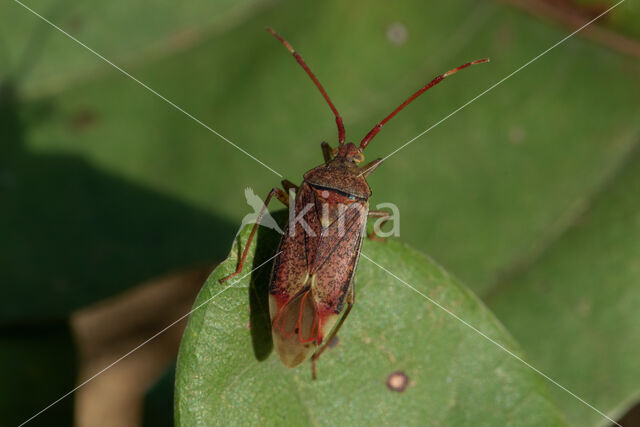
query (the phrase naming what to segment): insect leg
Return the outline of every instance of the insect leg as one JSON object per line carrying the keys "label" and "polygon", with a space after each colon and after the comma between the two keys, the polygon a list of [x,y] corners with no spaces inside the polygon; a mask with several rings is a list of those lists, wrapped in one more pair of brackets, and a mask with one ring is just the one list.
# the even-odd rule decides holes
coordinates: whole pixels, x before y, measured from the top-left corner
{"label": "insect leg", "polygon": [[[392,217],[391,213],[386,211],[372,210],[368,212],[368,216],[374,218],[383,218],[382,223],[381,221],[380,227],[384,226]],[[377,236],[375,229],[373,231],[367,234],[367,238],[371,240],[386,241],[386,239],[382,237]]]}
{"label": "insect leg", "polygon": [[287,193],[278,188],[273,188],[269,193],[265,200],[264,204],[259,213],[253,226],[250,234],[247,240],[242,254],[240,258],[235,272],[219,280],[223,283],[241,272],[248,254],[249,249],[258,227],[267,209],[267,207],[273,196],[282,202],[285,206],[289,206],[289,197]]}
{"label": "insect leg", "polygon": [[314,354],[312,357],[312,378],[313,380],[317,379],[317,373],[316,362],[320,356],[326,349],[330,344],[334,338],[337,334],[342,325],[348,316],[355,302],[355,287],[352,281],[351,287],[349,293],[347,297],[347,307],[343,315],[329,336],[318,350]]}
{"label": "insect leg", "polygon": [[321,144],[321,146],[325,163],[327,163],[333,159],[334,155],[334,151],[328,143],[323,141]]}
{"label": "insect leg", "polygon": [[292,188],[296,190],[297,193],[299,187],[290,181],[286,179],[285,179],[281,181],[281,183],[286,193],[288,194],[290,189]]}
{"label": "insect leg", "polygon": [[382,162],[382,158],[379,158],[361,167],[362,173],[363,176],[366,177],[372,173]]}
{"label": "insect leg", "polygon": [[324,98],[334,114],[338,130],[339,143],[342,145],[345,141],[345,131],[343,121],[336,108],[321,84],[305,62],[299,54],[295,51],[291,45],[272,29],[267,27],[266,30],[279,40],[292,54],[296,60],[312,80]]}

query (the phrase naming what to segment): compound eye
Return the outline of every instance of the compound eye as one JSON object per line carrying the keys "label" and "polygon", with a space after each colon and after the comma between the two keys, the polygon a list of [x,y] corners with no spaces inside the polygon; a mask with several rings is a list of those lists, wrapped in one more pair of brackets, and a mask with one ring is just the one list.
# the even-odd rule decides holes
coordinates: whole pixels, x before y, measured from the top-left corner
{"label": "compound eye", "polygon": [[357,153],[353,158],[356,163],[360,163],[360,162],[364,161],[364,155],[361,153]]}

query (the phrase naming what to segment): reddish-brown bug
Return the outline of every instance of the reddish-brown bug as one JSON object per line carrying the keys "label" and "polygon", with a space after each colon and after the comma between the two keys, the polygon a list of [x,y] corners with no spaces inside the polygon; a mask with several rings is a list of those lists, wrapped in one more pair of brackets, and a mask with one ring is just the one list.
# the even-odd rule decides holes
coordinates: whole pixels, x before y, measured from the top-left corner
{"label": "reddish-brown bug", "polygon": [[[467,63],[438,76],[416,92],[379,123],[364,137],[359,146],[345,142],[345,132],[341,116],[320,83],[301,57],[288,42],[271,29],[267,28],[291,53],[312,80],[334,113],[337,125],[339,145],[333,150],[325,141],[321,144],[325,162],[304,174],[302,183],[299,187],[287,180],[281,181],[285,191],[295,189],[295,200],[274,262],[269,289],[269,302],[274,346],[284,366],[295,367],[312,356],[312,378],[316,379],[316,361],[337,333],[354,304],[354,276],[365,231],[367,217],[389,218],[387,211],[369,211],[370,189],[365,179],[382,162],[379,158],[361,167],[357,165],[364,160],[363,150],[386,123],[413,100],[448,76],[471,65],[489,61],[484,59]],[[251,243],[269,202],[274,196],[288,207],[290,195],[278,188],[273,188],[269,193],[247,240],[235,272],[221,280],[221,283],[239,274],[242,270]],[[345,301],[347,306],[343,313]]]}

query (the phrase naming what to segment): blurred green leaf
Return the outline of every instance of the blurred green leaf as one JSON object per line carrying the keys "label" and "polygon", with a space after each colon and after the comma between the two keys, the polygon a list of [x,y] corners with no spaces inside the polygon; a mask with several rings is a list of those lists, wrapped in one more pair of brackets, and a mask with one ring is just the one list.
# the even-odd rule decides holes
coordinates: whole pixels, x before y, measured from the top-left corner
{"label": "blurred green leaf", "polygon": [[[64,322],[56,322],[46,325],[14,325],[0,327],[0,425],[6,426],[21,424],[71,390],[75,385],[76,370],[75,357],[75,348],[69,326]],[[69,396],[50,408],[44,416],[33,419],[33,426],[73,425],[74,398]]]}
{"label": "blurred green leaf", "polygon": [[[616,177],[589,204],[589,209],[573,223],[571,228],[525,271],[495,290],[489,299],[489,304],[522,344],[536,366],[601,410],[618,417],[633,405],[640,394],[638,354],[640,350],[640,197],[640,150],[636,150],[633,157]],[[567,394],[559,393],[555,396],[574,426],[601,425],[601,419]]]}
{"label": "blurred green leaf", "polygon": [[[278,42],[261,29],[272,25],[302,53],[328,90],[346,120],[348,139],[357,140],[421,84],[440,72],[471,59],[489,56],[493,62],[456,75],[424,96],[386,126],[366,151],[367,158],[385,156],[565,36],[565,31],[501,4],[463,0],[432,5],[421,2],[402,3],[393,9],[367,1],[275,4],[214,37],[202,39],[169,57],[133,67],[128,71],[293,181],[321,161],[319,141],[335,142],[336,130],[328,108],[301,69]],[[537,61],[391,158],[370,177],[375,202],[394,201],[402,212],[402,239],[433,255],[482,294],[504,272],[536,253],[567,225],[579,202],[593,193],[626,154],[640,130],[638,63],[575,36]],[[248,211],[241,192],[247,185],[264,195],[279,178],[126,77],[114,71],[48,99],[53,111],[48,120],[31,127],[28,147],[35,152],[74,152],[106,170],[213,212],[236,223]],[[391,43],[385,32],[393,22],[402,24],[409,34],[405,44]],[[90,109],[100,120],[80,131],[72,125],[74,117]],[[69,49],[81,49],[70,42]]]}
{"label": "blurred green leaf", "polygon": [[[269,1],[257,0],[230,0],[175,2],[168,0],[157,0],[152,3],[142,2],[132,2],[124,4],[120,2],[49,0],[30,1],[24,0],[23,4],[52,22],[113,62],[142,64],[151,60],[168,55],[200,40],[220,33],[264,7]],[[0,73],[6,72],[21,80],[23,90],[31,95],[60,90],[86,79],[92,79],[110,69],[108,65],[87,52],[64,35],[40,20],[17,2],[7,2],[2,10],[0,30]]]}
{"label": "blurred green leaf", "polygon": [[228,240],[234,235],[230,222],[209,211],[197,208],[150,188],[132,183],[97,167],[76,154],[52,153],[34,153],[25,148],[28,140],[28,121],[15,87],[8,83],[0,87],[0,196],[2,207],[0,214],[0,280],[6,284],[0,304],[0,322],[13,322],[23,319],[59,318],[84,305],[106,297],[150,278],[189,266],[212,263],[224,256]]}
{"label": "blurred green leaf", "polygon": [[[0,232],[0,280],[10,284],[0,303],[0,322],[60,317],[79,307],[109,296],[150,278],[195,265],[212,263],[223,257],[235,227],[230,222],[210,210],[195,206],[143,183],[135,183],[92,161],[80,152],[53,150],[39,152],[31,149],[31,131],[43,123],[62,120],[72,133],[87,135],[105,119],[89,104],[67,117],[60,117],[56,101],[42,97],[44,93],[61,91],[82,81],[108,76],[112,68],[16,3],[4,5],[0,17]],[[153,4],[78,2],[52,0],[26,4],[113,61],[143,64],[222,31],[263,7],[260,1],[190,2],[186,5],[162,0]],[[54,145],[67,136],[51,133],[44,137],[45,143]],[[41,96],[32,103],[25,102],[25,96]]]}
{"label": "blurred green leaf", "polygon": [[[262,2],[231,19],[229,2],[194,6],[192,18],[181,20],[178,2],[157,9],[166,18],[145,19],[121,6],[82,4],[82,20],[92,24],[79,28],[63,18],[68,8],[62,3],[34,7],[249,152],[294,181],[321,160],[318,143],[324,139],[336,144],[334,122],[321,97],[283,47],[261,30],[266,24],[275,28],[303,54],[345,117],[348,138],[356,141],[409,94],[434,75],[470,59],[491,56],[492,63],[463,72],[439,85],[389,123],[366,151],[369,159],[388,154],[566,36],[566,30],[499,3],[465,0],[437,4],[413,1],[390,6],[384,2]],[[394,201],[402,211],[402,239],[438,259],[482,295],[542,254],[568,228],[590,200],[622,165],[640,136],[639,63],[576,36],[559,46],[392,157],[370,177],[375,202]],[[151,192],[159,213],[166,202],[181,212],[162,224],[189,224],[204,211],[209,228],[195,222],[196,235],[178,232],[189,249],[211,241],[216,253],[232,238],[232,227],[247,211],[241,191],[248,185],[263,195],[281,179],[274,175],[34,17],[13,3],[0,18],[12,67],[0,60],[1,69],[29,71],[21,83],[29,96],[23,113],[39,120],[25,120],[20,145],[30,160],[71,156],[102,177],[117,178],[112,195],[128,185]],[[57,223],[47,220],[47,207],[54,204],[59,174],[69,163],[59,162],[53,174],[38,162],[24,170],[40,185],[28,187],[51,197],[22,197],[34,205],[3,223],[18,242],[48,242],[34,259],[18,245],[2,247],[3,271],[21,273],[5,279],[26,296],[46,287],[41,298],[8,300],[28,304],[26,312],[56,309],[71,295],[79,295],[76,304],[107,295],[146,268],[151,259],[162,260],[144,249],[157,246],[151,237],[129,244],[129,228],[120,234],[110,252],[125,253],[125,262],[95,263],[101,258],[78,256],[92,251],[94,235],[72,252],[67,239],[50,239]],[[526,314],[537,306],[515,303],[512,315],[502,314],[530,347],[534,341],[532,327],[547,311]],[[148,201],[136,192],[127,192],[124,205],[142,197],[129,214],[117,203],[111,211],[124,216],[107,227],[96,221],[99,241],[138,216]],[[622,408],[633,397],[632,386],[611,390],[589,386],[583,390],[605,408]],[[36,273],[54,271],[57,278],[82,266],[80,277],[54,304],[47,304],[50,290],[61,286],[59,281],[42,280]],[[588,368],[610,379],[626,375],[624,369],[608,365],[606,357],[585,358]],[[610,325],[627,322],[635,311],[609,311]],[[399,42],[386,34],[392,24],[407,30],[407,41]],[[620,349],[636,336],[609,335],[609,343]],[[168,227],[141,219],[131,229],[157,230]],[[567,320],[558,307],[545,321],[553,325]],[[615,247],[619,259],[634,259],[631,248]],[[628,0],[614,16],[635,16]],[[559,332],[552,342],[571,346],[571,337]],[[578,395],[591,373],[585,370],[575,384]],[[89,203],[96,210],[79,218],[100,218],[101,205]],[[0,186],[13,181],[1,163]],[[544,356],[549,360],[564,347],[549,347]],[[97,287],[91,280],[112,273]],[[69,190],[63,200],[77,200],[77,194]],[[15,316],[21,305],[5,304]],[[582,277],[567,266],[566,277]],[[165,271],[160,261],[149,273]],[[171,268],[194,258],[178,258]],[[15,68],[23,60],[32,67]],[[200,36],[188,36],[192,26]],[[524,320],[516,320],[519,306]],[[171,36],[180,43],[165,43]],[[626,381],[637,380],[632,371]]]}
{"label": "blurred green leaf", "polygon": [[[177,425],[222,425],[230,420],[239,424],[274,425],[284,423],[291,425],[344,424],[355,425],[406,424],[495,425],[563,425],[563,418],[549,402],[544,381],[532,371],[469,328],[416,294],[366,259],[361,259],[356,278],[356,305],[340,333],[338,345],[326,352],[318,362],[319,380],[311,381],[310,362],[294,369],[284,367],[275,353],[268,357],[270,324],[266,299],[270,265],[260,268],[225,291],[219,280],[235,269],[239,249],[246,241],[250,227],[246,227],[230,255],[210,276],[193,306],[204,305],[192,313],[181,344],[177,367],[175,413]],[[379,243],[366,241],[363,252],[485,333],[517,352],[516,344],[476,297],[430,259],[396,242]],[[262,230],[257,245],[253,245],[244,275],[274,255],[279,235]],[[387,376],[395,371],[404,371],[409,378],[409,387],[402,393],[392,392],[386,385]]]}

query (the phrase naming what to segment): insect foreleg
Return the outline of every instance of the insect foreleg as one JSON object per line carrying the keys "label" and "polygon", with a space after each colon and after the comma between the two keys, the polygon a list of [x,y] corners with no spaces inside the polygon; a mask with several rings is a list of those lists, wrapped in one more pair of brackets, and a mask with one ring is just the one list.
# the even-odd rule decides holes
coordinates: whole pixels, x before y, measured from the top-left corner
{"label": "insect foreleg", "polygon": [[335,151],[327,142],[323,141],[321,144],[322,151],[325,163],[326,163],[330,162],[333,158],[334,157]]}
{"label": "insect foreleg", "polygon": [[289,190],[293,188],[297,192],[299,188],[299,187],[290,181],[286,179],[285,179],[281,181],[281,183],[286,193],[289,194]]}
{"label": "insect foreleg", "polygon": [[382,158],[379,158],[365,165],[360,168],[362,170],[362,174],[365,178],[373,172],[382,162]]}
{"label": "insect foreleg", "polygon": [[250,247],[255,234],[269,203],[274,196],[286,206],[289,206],[289,197],[287,193],[278,188],[273,188],[269,193],[265,200],[264,204],[259,213],[253,226],[250,234],[247,240],[241,257],[240,258],[235,272],[219,280],[222,283],[239,274],[242,270]]}
{"label": "insect foreleg", "polygon": [[349,314],[355,302],[355,288],[352,282],[349,293],[347,297],[347,307],[344,313],[340,319],[338,323],[334,328],[329,336],[324,342],[320,348],[313,354],[312,359],[312,378],[313,380],[317,379],[317,374],[316,361],[331,343]]}

